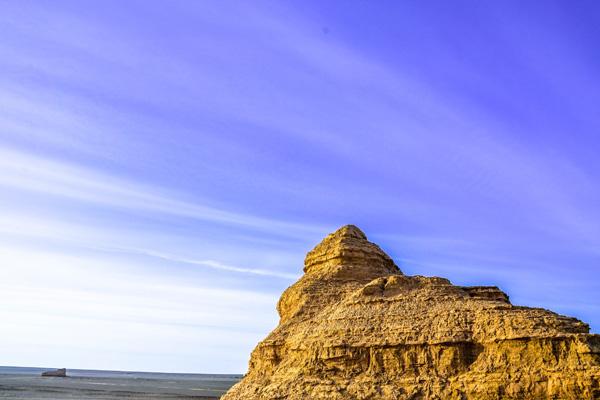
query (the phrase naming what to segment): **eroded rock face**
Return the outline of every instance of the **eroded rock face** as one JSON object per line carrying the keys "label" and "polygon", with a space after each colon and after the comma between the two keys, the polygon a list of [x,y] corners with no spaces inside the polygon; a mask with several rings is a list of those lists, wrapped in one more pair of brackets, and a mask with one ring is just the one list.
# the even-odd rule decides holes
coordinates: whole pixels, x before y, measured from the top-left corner
{"label": "eroded rock face", "polygon": [[252,351],[248,374],[225,395],[223,399],[381,399],[446,400],[527,399],[600,400],[600,335],[589,334],[589,327],[583,322],[542,309],[513,306],[506,294],[496,287],[462,287],[452,285],[447,279],[435,277],[405,276],[387,255],[355,226],[345,226],[327,237],[308,254],[305,261],[304,276],[284,292],[278,304],[281,324]]}

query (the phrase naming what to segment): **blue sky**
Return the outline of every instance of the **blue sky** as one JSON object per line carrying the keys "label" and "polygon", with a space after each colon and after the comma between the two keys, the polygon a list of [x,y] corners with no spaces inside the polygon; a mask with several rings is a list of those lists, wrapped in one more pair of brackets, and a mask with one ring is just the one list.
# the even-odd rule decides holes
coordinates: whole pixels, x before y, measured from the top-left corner
{"label": "blue sky", "polygon": [[1,318],[0,364],[104,369],[228,373],[244,373],[251,348],[277,324],[275,304],[281,292],[301,274],[304,254],[327,233],[346,223],[357,224],[392,256],[405,273],[445,276],[457,284],[495,284],[506,290],[515,304],[544,307],[583,319],[600,333],[600,165],[598,161],[600,85],[600,8],[596,2],[507,1],[499,2],[317,2],[71,1],[39,2],[0,1],[0,284]]}

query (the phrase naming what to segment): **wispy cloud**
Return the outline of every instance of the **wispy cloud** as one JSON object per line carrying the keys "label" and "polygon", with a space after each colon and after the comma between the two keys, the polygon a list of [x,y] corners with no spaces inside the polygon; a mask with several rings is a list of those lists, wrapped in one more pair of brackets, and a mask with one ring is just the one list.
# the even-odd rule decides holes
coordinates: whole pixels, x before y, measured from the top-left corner
{"label": "wispy cloud", "polygon": [[114,248],[102,249],[107,251],[141,255],[158,258],[164,260],[177,263],[181,263],[200,266],[223,271],[274,277],[290,280],[298,279],[300,275],[261,269],[240,267],[229,265],[213,260],[200,260],[148,250],[140,249]]}
{"label": "wispy cloud", "polygon": [[275,231],[284,235],[300,235],[307,232],[322,232],[324,228],[277,220],[232,212],[181,199],[184,195],[171,193],[166,190],[98,172],[91,169],[7,149],[0,149],[0,185],[48,195],[62,196],[78,200],[136,211],[160,213],[228,224],[248,226],[258,230]]}
{"label": "wispy cloud", "polygon": [[[246,362],[246,356],[254,344],[276,321],[275,295],[248,289],[226,289],[197,280],[180,281],[177,276],[164,276],[148,270],[141,276],[127,267],[132,261],[103,260],[93,256],[79,256],[41,251],[32,252],[28,249],[9,248],[2,246],[0,250],[0,301],[7,306],[0,310],[4,328],[2,349],[6,362],[36,364],[70,363],[72,367],[95,368],[108,367],[126,368],[133,365],[142,370],[154,369],[144,364],[143,354],[183,353],[185,347],[189,355],[206,356],[212,352],[203,346],[208,342],[217,347],[228,346],[240,354],[227,356],[232,365],[214,368],[223,372],[231,372],[231,367],[242,370]],[[26,343],[48,347],[39,360],[21,348]],[[175,371],[185,371],[181,364],[169,361],[163,369]],[[92,353],[104,348],[108,353],[87,360],[82,354]],[[62,356],[57,355],[61,348],[73,350]],[[40,329],[47,333],[40,338]],[[99,336],[104,340],[89,340]]]}
{"label": "wispy cloud", "polygon": [[[0,5],[3,39],[0,43],[0,231],[5,250],[0,266],[5,292],[23,302],[3,309],[10,323],[3,355],[12,348],[31,349],[27,361],[43,354],[55,361],[61,349],[46,353],[53,344],[26,333],[46,326],[70,338],[98,333],[135,348],[132,356],[125,346],[98,352],[80,341],[68,352],[102,360],[108,368],[131,355],[138,364],[162,365],[143,353],[180,365],[206,366],[227,356],[240,371],[245,367],[241,356],[253,345],[215,355],[212,349],[240,339],[234,328],[256,332],[271,328],[274,298],[301,270],[303,253],[339,224],[356,223],[398,260],[404,260],[407,272],[443,274],[458,282],[527,282],[509,286],[515,298],[547,302],[546,287],[562,288],[571,302],[592,321],[600,321],[594,278],[600,225],[596,122],[593,111],[598,95],[594,59],[597,24],[577,14],[577,30],[567,26],[571,11],[531,5],[538,17],[532,24],[520,10],[505,5],[475,9],[423,7],[399,3],[382,7],[350,6],[341,13],[320,2],[303,6],[265,2],[251,4],[173,2],[168,10],[151,2],[123,4],[109,1],[94,5],[57,1],[51,8],[36,2],[4,2]],[[44,299],[56,301],[66,314],[42,313]],[[185,345],[199,349],[196,357],[185,357]],[[193,288],[177,291],[189,278]],[[72,298],[83,298],[86,304],[72,305]],[[180,339],[183,347],[173,346],[173,338]],[[243,326],[254,317],[260,324]],[[86,308],[98,315],[85,316]]]}

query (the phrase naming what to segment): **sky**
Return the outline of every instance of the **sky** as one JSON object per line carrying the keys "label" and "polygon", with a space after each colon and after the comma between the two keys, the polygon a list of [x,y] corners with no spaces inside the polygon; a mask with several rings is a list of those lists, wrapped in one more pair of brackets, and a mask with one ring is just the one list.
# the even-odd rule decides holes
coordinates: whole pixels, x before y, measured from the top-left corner
{"label": "sky", "polygon": [[402,1],[109,1],[0,1],[0,365],[204,373],[245,373],[251,349],[278,324],[275,306],[281,292],[301,276],[304,255],[328,233],[345,224],[356,224],[388,253],[407,275],[444,276],[459,285],[499,285],[515,304],[546,308],[587,321],[593,332],[600,333],[600,113],[600,4],[593,1]]}

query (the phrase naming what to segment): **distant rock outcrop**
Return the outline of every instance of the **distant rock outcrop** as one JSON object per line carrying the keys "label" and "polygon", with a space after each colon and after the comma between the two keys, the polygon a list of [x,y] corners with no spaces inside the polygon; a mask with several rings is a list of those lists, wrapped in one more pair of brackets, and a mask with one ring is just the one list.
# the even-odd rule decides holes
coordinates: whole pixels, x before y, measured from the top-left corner
{"label": "distant rock outcrop", "polygon": [[42,373],[41,375],[44,377],[67,377],[65,368],[61,368],[63,369],[59,369],[52,371],[47,371]]}
{"label": "distant rock outcrop", "polygon": [[321,399],[348,399],[477,400],[524,399],[600,400],[600,335],[589,334],[589,326],[574,318],[565,317],[544,309],[515,306],[510,303],[508,296],[496,287],[462,287],[452,285],[447,279],[436,277],[406,276],[378,246],[368,241],[364,233],[354,226],[345,226],[328,236],[306,256],[303,276],[283,293],[277,307],[281,319],[278,327],[253,350],[247,375],[224,396],[224,400],[282,399],[294,400]]}

